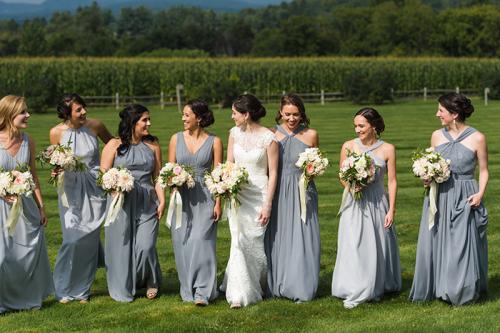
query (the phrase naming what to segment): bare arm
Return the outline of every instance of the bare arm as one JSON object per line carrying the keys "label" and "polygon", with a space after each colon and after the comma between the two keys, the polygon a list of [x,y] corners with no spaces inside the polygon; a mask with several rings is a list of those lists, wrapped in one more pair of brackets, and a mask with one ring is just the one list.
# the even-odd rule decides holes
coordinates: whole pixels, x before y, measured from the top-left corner
{"label": "bare arm", "polygon": [[484,135],[478,132],[477,147],[476,153],[478,161],[479,173],[479,191],[475,194],[469,197],[468,200],[472,207],[478,207],[480,204],[486,190],[487,184],[489,179],[488,160],[488,155],[486,139]]}
{"label": "bare arm", "polygon": [[176,148],[177,136],[175,133],[171,138],[169,142],[168,153],[168,161],[171,163],[175,163],[176,161]]}
{"label": "bare arm", "polygon": [[86,123],[89,128],[106,144],[114,137],[112,135],[106,127],[103,122],[97,119],[92,119],[88,118]]}
{"label": "bare arm", "polygon": [[119,139],[112,139],[107,143],[103,149],[101,156],[100,168],[102,172],[106,172],[108,170],[113,167],[115,157],[117,152],[117,148],[118,148],[121,142]]}
{"label": "bare arm", "polygon": [[266,197],[258,220],[264,227],[268,222],[270,217],[273,199],[276,187],[277,181],[278,168],[279,150],[278,145],[276,141],[272,141],[270,145],[267,147],[268,169],[268,180]]}
{"label": "bare arm", "polygon": [[[217,137],[214,138],[213,151],[213,160],[214,166],[221,164],[223,160],[223,144],[221,139]],[[222,214],[221,201],[220,197],[215,198],[214,213],[214,221],[217,222],[220,218]]]}
{"label": "bare arm", "polygon": [[159,175],[160,171],[162,167],[162,157],[161,150],[159,144],[155,142],[156,143],[148,143],[148,146],[153,150],[155,158],[155,163],[153,173],[153,182],[155,182],[155,186],[155,191],[157,195],[159,202],[157,209],[157,215],[158,219],[161,219],[163,215],[165,207],[165,192],[163,188],[158,184],[155,181]]}
{"label": "bare arm", "polygon": [[39,209],[41,217],[40,223],[45,226],[48,222],[44,207],[42,195],[39,181],[36,170],[36,164],[35,160],[36,152],[35,142],[30,137],[29,140],[30,158],[29,163],[30,169],[35,185],[34,195],[36,203]]}
{"label": "bare arm", "polygon": [[318,131],[312,130],[312,144],[311,146],[315,148],[319,148],[319,136],[317,132]]}
{"label": "bare arm", "polygon": [[49,133],[49,140],[51,145],[59,144],[60,142],[62,131],[59,126],[56,126],[52,128]]}
{"label": "bare arm", "polygon": [[387,161],[386,159],[387,167],[388,184],[389,204],[389,208],[388,212],[385,217],[385,221],[384,226],[386,228],[390,228],[393,223],[395,213],[395,209],[397,189],[396,164],[396,154],[394,146],[388,144],[387,151]]}
{"label": "bare arm", "polygon": [[228,141],[227,156],[227,161],[230,162],[234,163],[233,147],[234,143],[234,139],[230,133]]}

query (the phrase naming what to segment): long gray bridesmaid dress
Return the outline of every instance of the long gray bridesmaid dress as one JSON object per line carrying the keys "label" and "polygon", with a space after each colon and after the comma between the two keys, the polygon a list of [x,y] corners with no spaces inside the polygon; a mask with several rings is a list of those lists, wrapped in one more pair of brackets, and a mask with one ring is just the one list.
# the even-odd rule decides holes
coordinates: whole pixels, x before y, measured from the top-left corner
{"label": "long gray bridesmaid dress", "polygon": [[[13,236],[9,236],[5,224],[11,209],[12,205],[0,198],[0,313],[17,310],[40,308],[44,299],[53,293],[54,289],[51,271],[45,241],[44,228],[40,223],[40,213],[33,196],[26,197],[22,196],[23,211],[17,224]],[[13,170],[18,164],[29,163],[30,156],[28,136],[23,133],[23,141],[17,155],[13,156],[0,144],[0,167],[6,170]]]}
{"label": "long gray bridesmaid dress", "polygon": [[[158,232],[158,220],[157,215],[158,199],[153,184],[152,175],[155,165],[155,158],[153,150],[144,143],[144,141],[137,144],[131,144],[127,152],[123,155],[116,155],[114,162],[114,167],[123,167],[128,169],[134,177],[134,188],[129,192],[125,194],[124,204],[115,221],[105,228],[105,255],[108,289],[111,297],[117,301],[124,302],[132,302],[136,293],[136,289],[150,287],[160,288],[161,280],[161,272],[156,247]],[[108,209],[111,202],[110,195],[108,201]]]}
{"label": "long gray bridesmaid dress", "polygon": [[358,138],[354,140],[362,152],[367,152],[378,167],[374,182],[365,187],[362,191],[362,196],[361,200],[355,200],[349,194],[348,201],[342,211],[339,224],[337,256],[332,281],[332,295],[344,299],[344,307],[352,308],[364,302],[372,300],[378,300],[387,292],[393,292],[401,290],[401,279],[399,249],[394,225],[388,229],[384,228],[385,217],[389,208],[388,198],[384,186],[384,177],[387,171],[387,167],[385,161],[372,152],[382,145],[383,141],[379,140],[370,147],[365,147]]}
{"label": "long gray bridesmaid dress", "polygon": [[183,133],[177,133],[176,158],[177,163],[191,166],[195,174],[195,187],[189,189],[185,186],[180,189],[183,204],[182,223],[179,229],[175,228],[176,223],[174,214],[171,231],[177,270],[180,283],[180,293],[184,302],[200,301],[205,303],[217,297],[217,272],[216,249],[217,225],[214,221],[213,216],[214,201],[204,182],[204,173],[212,168],[213,160],[213,148],[214,136],[210,135],[198,150],[193,154],[187,149]]}
{"label": "long gray bridesmaid dress", "polygon": [[268,291],[272,296],[288,298],[299,302],[312,300],[315,296],[318,285],[320,266],[320,235],[318,217],[318,197],[314,182],[310,181],[306,193],[307,214],[305,224],[301,219],[299,191],[299,179],[301,175],[301,170],[295,166],[300,154],[309,146],[297,139],[295,135],[303,130],[302,125],[290,135],[280,126],[276,126],[277,131],[283,133],[286,137],[279,142],[279,175],[273,203],[271,218],[266,231],[265,244],[266,253],[268,260]]}
{"label": "long gray bridesmaid dress", "polygon": [[73,172],[65,171],[64,176],[64,188],[68,201],[69,209],[62,204],[59,196],[59,208],[63,238],[63,242],[57,256],[54,272],[54,281],[57,299],[76,300],[85,300],[89,298],[91,286],[94,280],[100,257],[100,226],[104,218],[106,209],[106,199],[101,189],[97,186],[96,181],[99,168],[99,147],[98,140],[88,127],[84,126],[78,129],[67,129],[63,134],[60,142],[65,145],[69,144],[76,156],[79,156],[88,169],[83,172]]}
{"label": "long gray bridesmaid dress", "polygon": [[413,301],[427,301],[438,298],[456,305],[460,305],[477,300],[487,289],[488,254],[487,247],[487,212],[482,203],[476,208],[472,208],[467,201],[468,197],[478,192],[478,184],[474,178],[474,173],[477,162],[476,154],[460,142],[477,130],[468,126],[456,140],[451,137],[447,130],[443,128],[443,134],[449,141],[436,147],[436,151],[440,153],[444,158],[451,160],[451,176],[446,182],[439,184],[436,215],[434,227],[429,231],[427,219],[429,204],[428,196],[424,200],[417,249],[415,272],[410,298]]}

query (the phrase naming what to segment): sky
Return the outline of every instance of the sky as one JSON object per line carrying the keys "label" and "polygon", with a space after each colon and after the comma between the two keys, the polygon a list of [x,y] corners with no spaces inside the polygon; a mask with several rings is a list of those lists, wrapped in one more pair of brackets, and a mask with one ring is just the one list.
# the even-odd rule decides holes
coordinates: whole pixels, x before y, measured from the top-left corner
{"label": "sky", "polygon": [[9,3],[25,3],[38,4],[43,2],[45,0],[1,0],[2,2]]}

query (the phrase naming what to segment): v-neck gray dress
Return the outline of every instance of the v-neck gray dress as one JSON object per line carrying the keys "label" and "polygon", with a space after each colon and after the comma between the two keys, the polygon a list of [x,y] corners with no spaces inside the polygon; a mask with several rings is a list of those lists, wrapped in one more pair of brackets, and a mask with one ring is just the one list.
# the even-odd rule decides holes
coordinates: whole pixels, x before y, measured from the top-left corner
{"label": "v-neck gray dress", "polygon": [[277,186],[274,197],[271,218],[266,231],[265,243],[266,255],[268,259],[268,270],[267,279],[270,296],[289,298],[294,301],[308,301],[314,298],[318,287],[320,264],[320,234],[318,218],[318,197],[314,181],[309,182],[306,192],[306,200],[307,214],[305,224],[301,219],[299,188],[299,181],[302,171],[295,166],[300,154],[310,147],[294,136],[303,130],[303,126],[299,127],[290,135],[280,126],[276,126],[277,130],[286,136],[279,143],[279,169]]}
{"label": "v-neck gray dress", "polygon": [[479,187],[473,176],[478,159],[475,153],[460,143],[477,130],[469,126],[457,139],[453,139],[445,128],[442,134],[449,140],[435,148],[444,158],[451,160],[451,177],[445,182],[438,185],[437,212],[435,216],[435,225],[429,231],[427,219],[429,206],[428,196],[424,200],[417,249],[415,272],[410,297],[411,301],[427,301],[438,298],[456,305],[461,305],[477,300],[487,289],[488,260],[487,241],[487,227],[488,219],[487,212],[482,203],[476,208],[472,208],[466,199],[479,191]]}
{"label": "v-neck gray dress", "polygon": [[[134,188],[129,192],[125,194],[124,204],[115,221],[105,228],[105,257],[107,273],[108,290],[112,298],[121,302],[132,302],[136,294],[136,289],[150,287],[160,287],[161,281],[161,272],[156,247],[156,243],[158,235],[158,221],[157,214],[158,200],[153,183],[152,176],[155,165],[155,158],[153,150],[141,141],[139,144],[131,144],[127,152],[123,155],[116,155],[114,162],[114,167],[123,167],[128,169],[134,177]],[[107,210],[111,202],[109,197]]]}
{"label": "v-neck gray dress", "polygon": [[64,188],[67,198],[69,207],[64,207],[59,196],[59,209],[63,238],[63,242],[57,256],[54,272],[54,281],[57,299],[78,300],[89,299],[91,286],[94,280],[99,261],[103,262],[103,253],[100,241],[100,226],[105,216],[106,208],[106,198],[102,190],[97,186],[96,181],[99,168],[99,147],[98,140],[88,127],[84,126],[78,129],[67,129],[62,135],[61,144],[70,145],[76,156],[80,157],[82,162],[87,166],[87,170],[82,172],[75,172],[65,171],[64,176]]}
{"label": "v-neck gray dress", "polygon": [[216,249],[217,225],[214,221],[213,217],[214,201],[204,181],[204,173],[212,169],[213,159],[213,148],[214,136],[210,135],[198,150],[193,155],[187,148],[183,133],[177,133],[176,158],[176,163],[191,166],[195,174],[195,186],[189,190],[185,185],[179,189],[183,201],[182,223],[179,229],[175,228],[176,223],[175,214],[172,222],[171,233],[177,270],[180,283],[180,293],[183,300],[190,302],[198,300],[203,302],[207,302],[217,297],[217,270]]}
{"label": "v-neck gray dress", "polygon": [[384,186],[384,179],[387,169],[385,161],[372,152],[382,145],[384,141],[380,140],[370,147],[365,147],[358,138],[354,140],[362,152],[367,152],[378,167],[374,182],[365,187],[362,191],[362,199],[354,200],[351,195],[341,213],[338,236],[337,256],[333,274],[332,287],[332,295],[343,299],[345,308],[351,308],[367,301],[380,299],[387,292],[393,292],[401,290],[401,279],[399,249],[394,224],[388,229],[384,228],[385,217],[389,208],[388,198]]}
{"label": "v-neck gray dress", "polygon": [[[45,241],[44,228],[40,223],[41,219],[39,211],[33,196],[26,197],[22,196],[23,212],[20,217],[13,235],[9,236],[5,223],[9,215],[12,205],[0,198],[0,313],[15,310],[22,310],[40,308],[44,299],[53,293],[54,289],[51,271]],[[30,157],[28,134],[23,133],[23,141],[19,150],[13,158],[0,144],[0,167],[8,171],[15,169],[18,164],[29,163]]]}

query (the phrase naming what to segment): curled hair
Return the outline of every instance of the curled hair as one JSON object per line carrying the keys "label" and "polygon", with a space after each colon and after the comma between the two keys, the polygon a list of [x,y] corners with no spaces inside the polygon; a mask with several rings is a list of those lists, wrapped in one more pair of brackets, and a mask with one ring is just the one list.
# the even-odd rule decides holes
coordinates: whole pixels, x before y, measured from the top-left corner
{"label": "curled hair", "polygon": [[0,100],[0,131],[6,130],[10,136],[16,135],[19,131],[14,125],[13,121],[16,116],[26,111],[27,111],[27,107],[26,102],[24,97],[17,96],[11,95],[7,95]]}
{"label": "curled hair", "polygon": [[207,127],[213,124],[215,121],[213,113],[209,106],[206,102],[199,100],[191,100],[186,103],[186,104],[192,111],[199,120],[199,126],[203,128]]}
{"label": "curled hair", "polygon": [[385,128],[385,124],[383,119],[382,117],[378,112],[378,111],[373,108],[366,107],[368,108],[363,108],[356,112],[355,116],[363,116],[368,122],[371,126],[375,128],[378,137],[383,132]]}
{"label": "curled hair", "polygon": [[67,120],[71,117],[71,113],[73,104],[78,104],[85,108],[87,106],[84,100],[78,94],[74,93],[69,93],[71,94],[67,94],[63,95],[63,96],[59,102],[56,107],[57,114],[60,119]]}
{"label": "curled hair", "polygon": [[288,105],[292,105],[296,107],[297,107],[301,117],[301,122],[304,126],[308,127],[310,123],[310,121],[306,114],[306,112],[304,104],[302,100],[299,95],[291,93],[287,94],[286,94],[281,97],[280,105],[280,109],[277,114],[275,118],[276,123],[279,124],[282,118],[281,111],[282,111],[284,106]]}
{"label": "curled hair", "polygon": [[233,108],[238,112],[243,114],[248,113],[252,121],[257,121],[266,115],[266,110],[262,104],[254,95],[248,94],[244,94],[237,97],[233,103]]}
{"label": "curled hair", "polygon": [[452,92],[443,95],[438,98],[439,104],[445,108],[449,112],[454,114],[458,114],[459,121],[463,122],[467,118],[471,116],[474,111],[474,107],[471,102],[471,100],[461,93]]}
{"label": "curled hair", "polygon": [[[145,112],[150,112],[145,106],[138,104],[129,104],[124,107],[124,109],[118,114],[121,119],[118,128],[118,134],[121,140],[121,144],[117,149],[118,155],[123,155],[127,153],[131,144],[132,139],[134,132],[135,126]],[[158,140],[155,136],[147,135],[142,138],[143,141],[147,141],[154,142]]]}

